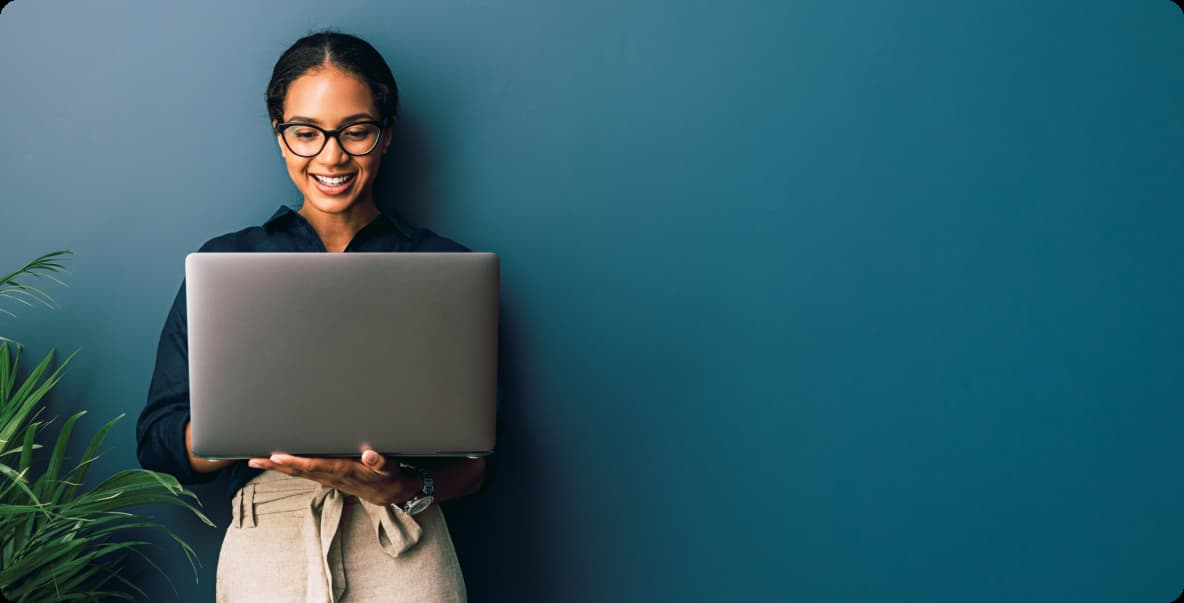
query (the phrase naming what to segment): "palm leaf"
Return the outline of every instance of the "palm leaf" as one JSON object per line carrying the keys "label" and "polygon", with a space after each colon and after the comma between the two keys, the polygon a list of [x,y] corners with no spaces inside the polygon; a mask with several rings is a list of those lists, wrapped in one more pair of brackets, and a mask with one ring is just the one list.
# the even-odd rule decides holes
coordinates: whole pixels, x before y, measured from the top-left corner
{"label": "palm leaf", "polygon": [[[40,423],[31,423],[27,427],[20,457],[20,475],[27,483],[27,475],[31,468],[31,464],[34,440]],[[36,514],[27,514],[25,520],[13,532],[14,545],[19,548],[31,537],[36,526]],[[30,486],[38,501],[42,498],[37,494],[36,484]]]}
{"label": "palm leaf", "polygon": [[27,480],[23,472],[19,473],[6,465],[0,464],[0,474],[7,478],[18,489],[26,494],[28,499],[32,505],[44,508],[44,507],[27,484]]}
{"label": "palm leaf", "polygon": [[0,451],[3,451],[23,424],[30,419],[29,415],[34,411],[38,402],[60,381],[62,373],[78,352],[73,352],[54,370],[46,376],[45,374],[55,354],[55,350],[51,350],[29,375],[0,411]]}
{"label": "palm leaf", "polygon": [[64,285],[61,281],[53,277],[51,273],[66,272],[66,268],[59,260],[74,253],[71,251],[62,250],[47,253],[35,259],[16,271],[0,278],[0,289],[20,285],[16,280],[26,276],[45,277]]}
{"label": "palm leaf", "polygon": [[37,431],[41,424],[39,423],[32,423],[27,426],[23,440],[23,444],[20,450],[19,465],[20,471],[24,472],[30,468],[32,460],[34,441]]}
{"label": "palm leaf", "polygon": [[[13,449],[0,453],[0,459],[7,456],[17,455],[23,452],[23,448],[21,449]],[[33,447],[34,451],[42,449],[44,447],[40,444],[34,442]]]}
{"label": "palm leaf", "polygon": [[64,424],[59,432],[46,470],[35,482],[33,488],[41,499],[52,500],[50,487],[56,484],[74,425],[87,411],[83,410],[71,416]]}
{"label": "palm leaf", "polygon": [[[24,381],[10,397],[4,401],[4,405],[0,409],[0,440],[6,448],[23,426],[29,414],[36,404],[36,400],[30,401],[29,395],[42,379],[52,360],[53,353],[52,349],[29,374]],[[16,365],[11,372],[16,373]]]}
{"label": "palm leaf", "polygon": [[120,414],[102,427],[93,437],[82,457],[82,461],[72,470],[67,475],[59,485],[59,490],[55,490],[52,500],[56,503],[66,498],[72,498],[77,489],[77,484],[82,483],[90,466],[97,457],[99,447],[114,424],[124,417],[124,414]]}
{"label": "palm leaf", "polygon": [[47,253],[33,260],[19,270],[0,279],[0,285],[4,285],[23,273],[34,271],[38,266],[57,271],[64,271],[64,266],[59,263],[57,259],[71,254],[74,252],[61,250]]}
{"label": "palm leaf", "polygon": [[90,566],[100,564],[117,567],[119,564],[105,563],[103,558],[136,546],[150,544],[145,541],[132,541],[112,543],[98,541],[94,542],[80,540],[69,543],[64,547],[49,550],[57,552],[69,547],[68,554],[43,555],[23,565],[29,565],[19,578],[19,587],[11,593],[19,597],[38,591],[53,592],[56,599],[60,596],[61,582],[69,580]]}
{"label": "palm leaf", "polygon": [[[10,397],[15,380],[15,371],[10,365],[10,343],[5,339],[0,345],[0,408],[4,405]],[[19,350],[16,361],[19,362]]]}
{"label": "palm leaf", "polygon": [[[67,271],[62,261],[74,252],[65,250],[60,250],[41,255],[16,271],[0,278],[0,299],[13,300],[27,306],[32,306],[31,300],[52,308],[54,304],[53,297],[39,288],[23,283],[28,278],[48,280],[62,286],[68,286],[53,274]],[[12,312],[0,306],[0,313],[15,316]],[[13,343],[9,338],[0,337],[0,341]]]}

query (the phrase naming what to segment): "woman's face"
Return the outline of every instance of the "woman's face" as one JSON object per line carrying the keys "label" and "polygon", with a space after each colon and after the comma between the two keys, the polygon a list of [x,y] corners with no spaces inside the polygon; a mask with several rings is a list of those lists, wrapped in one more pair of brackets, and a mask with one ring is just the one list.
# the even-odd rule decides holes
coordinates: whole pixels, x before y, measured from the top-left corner
{"label": "woman's face", "polygon": [[[277,139],[290,176],[304,198],[302,213],[342,214],[359,209],[368,209],[374,206],[372,187],[384,154],[390,145],[390,128],[386,127],[375,149],[362,157],[345,154],[336,138],[329,138],[320,153],[312,157],[302,157],[292,153],[278,134]],[[283,114],[284,122],[306,122],[330,131],[361,121],[381,122],[371,91],[365,82],[332,66],[325,66],[311,71],[291,82],[285,99]]]}

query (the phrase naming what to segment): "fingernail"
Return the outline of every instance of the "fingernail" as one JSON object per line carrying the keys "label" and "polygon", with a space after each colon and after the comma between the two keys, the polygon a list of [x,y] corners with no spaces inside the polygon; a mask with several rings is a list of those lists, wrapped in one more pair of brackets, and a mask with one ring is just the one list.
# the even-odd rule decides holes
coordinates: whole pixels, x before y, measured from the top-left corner
{"label": "fingernail", "polygon": [[373,465],[378,462],[377,453],[371,450],[368,450],[363,453],[363,462],[369,465]]}
{"label": "fingernail", "polygon": [[283,464],[282,458],[281,455],[273,455],[269,458],[271,462],[279,464]]}
{"label": "fingernail", "polygon": [[249,460],[248,465],[253,468],[262,468],[261,464],[258,460],[252,459],[253,460]]}

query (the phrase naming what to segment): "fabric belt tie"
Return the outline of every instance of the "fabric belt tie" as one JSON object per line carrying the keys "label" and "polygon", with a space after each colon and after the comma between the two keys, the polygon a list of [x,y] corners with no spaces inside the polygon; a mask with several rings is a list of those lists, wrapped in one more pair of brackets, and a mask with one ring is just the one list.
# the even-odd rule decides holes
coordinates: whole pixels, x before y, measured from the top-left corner
{"label": "fabric belt tie", "polygon": [[[315,489],[301,491],[314,493],[312,498],[305,508],[303,542],[307,557],[306,601],[336,603],[345,593],[347,586],[341,542],[338,532],[347,502],[347,495],[332,487],[320,486]],[[422,536],[422,528],[413,517],[394,505],[376,505],[357,499],[357,504],[367,513],[379,546],[388,556],[395,558],[416,545]],[[257,493],[256,483],[249,483],[240,489],[232,504],[234,526],[240,528],[255,528],[258,520],[255,506],[264,504],[264,513],[269,510],[267,506],[282,505],[294,495],[300,492],[291,490],[289,485],[285,490],[269,491],[267,481],[258,486],[263,492]],[[298,509],[288,506],[293,512]]]}
{"label": "fabric belt tie", "polygon": [[[345,505],[345,495],[335,488],[322,486],[309,504],[304,533],[305,550],[309,552],[306,596],[308,601],[326,601],[334,603],[340,599],[347,587],[341,543],[338,532]],[[392,505],[375,505],[359,499],[359,503],[368,515],[379,545],[388,556],[395,558],[418,543],[422,534],[422,528],[412,516]]]}

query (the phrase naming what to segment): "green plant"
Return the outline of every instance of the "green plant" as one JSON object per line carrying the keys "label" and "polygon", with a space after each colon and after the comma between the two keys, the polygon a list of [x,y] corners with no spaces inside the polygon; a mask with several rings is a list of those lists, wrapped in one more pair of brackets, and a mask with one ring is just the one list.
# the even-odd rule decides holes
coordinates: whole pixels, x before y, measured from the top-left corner
{"label": "green plant", "polygon": [[[97,601],[111,598],[134,599],[133,592],[146,597],[144,592],[120,573],[127,555],[137,555],[163,574],[161,568],[139,549],[148,541],[122,538],[147,530],[159,530],[179,544],[196,571],[197,558],[192,548],[167,527],[129,509],[145,505],[166,504],[188,509],[207,525],[214,525],[188,498],[199,504],[196,495],[180,486],[173,476],[141,469],[121,470],[88,490],[81,491],[89,467],[94,463],[105,436],[123,414],[107,423],[94,435],[79,462],[68,467],[66,454],[76,425],[85,411],[70,416],[60,427],[47,460],[33,453],[42,447],[37,441],[51,421],[38,419],[45,409],[39,404],[60,379],[76,352],[53,368],[53,349],[22,379],[19,375],[22,347],[8,339],[0,337],[0,591],[11,601]],[[62,259],[71,252],[60,251],[41,256],[19,270],[0,279],[0,300],[15,300],[28,306],[37,303],[53,307],[52,297],[22,280],[42,277],[60,283],[52,274],[63,270]]]}

